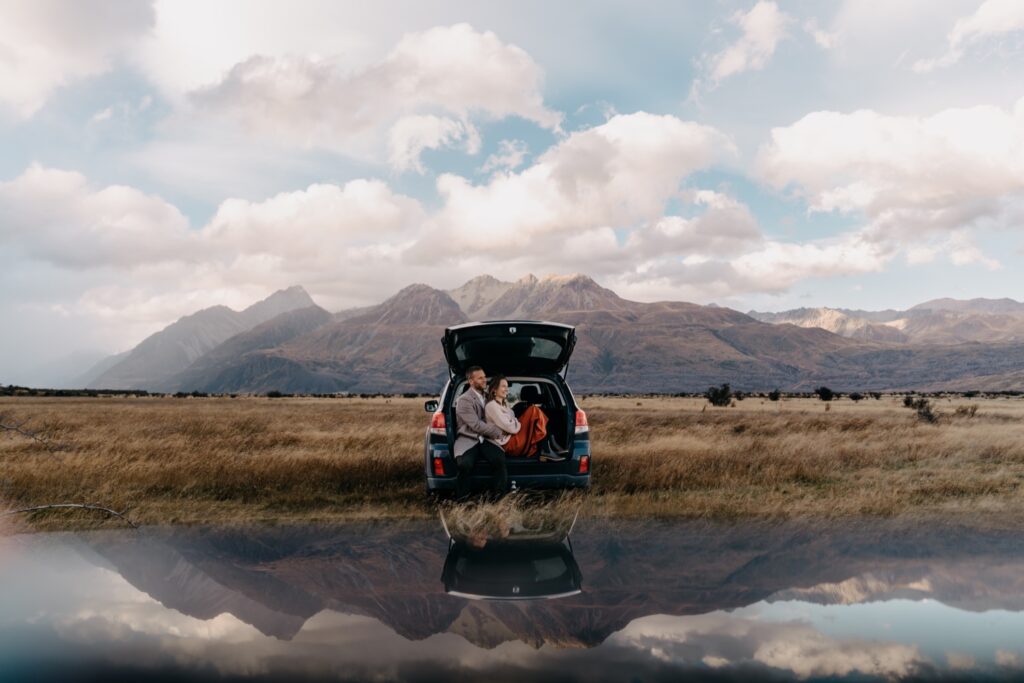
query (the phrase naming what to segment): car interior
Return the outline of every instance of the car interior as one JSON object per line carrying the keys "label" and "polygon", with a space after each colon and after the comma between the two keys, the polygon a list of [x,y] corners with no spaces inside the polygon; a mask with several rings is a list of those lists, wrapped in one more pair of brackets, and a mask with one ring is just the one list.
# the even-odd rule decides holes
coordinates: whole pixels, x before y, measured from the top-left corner
{"label": "car interior", "polygon": [[[507,399],[517,417],[531,404],[539,406],[549,419],[548,430],[559,446],[567,447],[570,443],[568,407],[556,384],[547,380],[528,378],[518,379],[509,377],[509,393]],[[463,381],[457,388],[451,405],[453,412],[455,400],[468,389],[468,384]]]}

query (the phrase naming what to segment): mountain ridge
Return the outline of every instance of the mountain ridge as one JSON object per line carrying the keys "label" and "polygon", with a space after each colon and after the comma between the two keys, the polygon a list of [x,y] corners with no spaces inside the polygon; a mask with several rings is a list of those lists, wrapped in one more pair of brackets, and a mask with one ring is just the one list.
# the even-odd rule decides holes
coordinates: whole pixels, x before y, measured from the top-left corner
{"label": "mountain ridge", "polygon": [[[673,301],[639,302],[624,299],[585,274],[526,276],[510,283],[484,274],[446,291],[421,283],[408,285],[380,303],[330,314],[317,307],[304,316],[291,309],[249,328],[233,330],[173,372],[150,372],[159,377],[141,388],[220,393],[282,391],[301,393],[437,392],[449,375],[439,342],[445,327],[477,319],[548,319],[577,326],[578,342],[570,363],[572,386],[581,391],[634,392],[698,391],[723,381],[745,390],[810,390],[822,383],[840,390],[903,390],[917,387],[982,388],[1024,382],[1017,368],[1024,366],[1024,334],[1014,333],[1019,321],[1024,333],[1024,315],[948,310],[956,305],[941,299],[946,309],[935,308],[862,312],[823,308],[767,313],[742,313],[729,308]],[[213,307],[192,315],[230,318],[227,307]],[[191,318],[187,316],[154,336],[169,332]],[[988,300],[974,300],[974,306],[989,307]],[[298,286],[283,291],[308,295]],[[1005,301],[1001,301],[996,308],[1013,308]]]}
{"label": "mountain ridge", "polygon": [[155,386],[174,374],[185,369],[198,358],[230,338],[280,314],[301,307],[316,304],[300,285],[278,291],[238,312],[224,305],[215,305],[185,316],[143,340],[122,358],[93,379],[87,388],[114,389],[144,389]]}

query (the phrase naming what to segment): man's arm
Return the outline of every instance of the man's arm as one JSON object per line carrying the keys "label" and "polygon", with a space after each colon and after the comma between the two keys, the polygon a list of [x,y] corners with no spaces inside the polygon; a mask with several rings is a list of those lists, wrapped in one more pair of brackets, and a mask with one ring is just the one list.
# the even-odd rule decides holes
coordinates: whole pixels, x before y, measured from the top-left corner
{"label": "man's arm", "polygon": [[472,432],[488,438],[496,439],[502,436],[503,432],[499,427],[487,423],[479,417],[474,406],[470,401],[474,401],[479,400],[474,396],[467,396],[468,392],[457,401],[456,408],[457,427],[465,427]]}

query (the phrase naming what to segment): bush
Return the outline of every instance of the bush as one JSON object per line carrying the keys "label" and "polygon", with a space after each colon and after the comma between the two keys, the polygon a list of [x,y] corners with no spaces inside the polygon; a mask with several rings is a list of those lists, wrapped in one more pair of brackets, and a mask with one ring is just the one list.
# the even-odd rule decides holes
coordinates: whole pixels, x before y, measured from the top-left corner
{"label": "bush", "polygon": [[882,398],[882,394],[879,392],[870,392],[869,394],[872,398],[876,400],[880,400]]}
{"label": "bush", "polygon": [[277,390],[272,390],[266,393],[267,398],[280,398],[284,396],[284,394]]}
{"label": "bush", "polygon": [[914,406],[915,399],[910,395],[905,395],[903,401],[903,406],[908,408]]}
{"label": "bush", "polygon": [[818,396],[820,400],[825,401],[831,401],[835,397],[835,393],[827,387],[821,386],[814,390],[813,394],[814,393]]}
{"label": "bush", "polygon": [[864,398],[865,397],[861,394],[857,392],[854,392],[849,394],[850,401],[851,400],[855,402],[858,402]]}
{"label": "bush", "polygon": [[713,406],[720,407],[725,407],[730,405],[732,401],[732,393],[729,383],[724,383],[719,387],[710,386],[704,395]]}
{"label": "bush", "polygon": [[780,390],[776,388],[770,392],[769,392],[767,396],[769,400],[775,402],[780,400],[781,394]]}
{"label": "bush", "polygon": [[938,422],[939,414],[934,411],[930,400],[926,398],[922,397],[917,399],[912,399],[909,407],[915,410],[919,419],[930,424],[934,424]]}
{"label": "bush", "polygon": [[955,410],[955,415],[964,417],[972,418],[976,415],[978,408],[978,404],[959,405]]}

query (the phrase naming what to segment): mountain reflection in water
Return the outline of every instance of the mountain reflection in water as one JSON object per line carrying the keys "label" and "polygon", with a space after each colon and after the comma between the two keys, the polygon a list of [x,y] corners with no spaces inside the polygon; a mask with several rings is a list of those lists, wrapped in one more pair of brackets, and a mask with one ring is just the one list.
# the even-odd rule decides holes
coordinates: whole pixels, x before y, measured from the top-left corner
{"label": "mountain reflection in water", "polygon": [[1018,634],[1024,632],[1024,533],[910,526],[894,522],[868,522],[820,528],[805,524],[620,523],[581,520],[555,564],[538,565],[540,579],[574,580],[582,592],[549,600],[473,600],[445,592],[454,547],[438,524],[418,523],[246,529],[146,529],[138,531],[20,536],[0,540],[0,680],[69,680],[94,676],[145,676],[267,679],[277,677],[425,680],[468,677],[596,680],[706,678],[940,677],[952,673],[1012,678],[1024,676]]}

